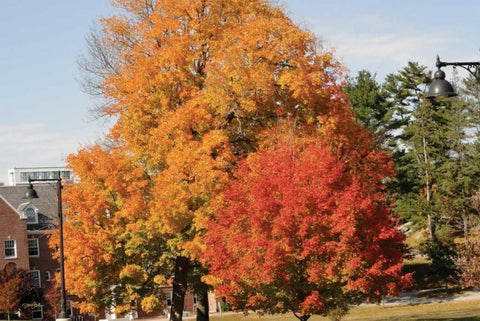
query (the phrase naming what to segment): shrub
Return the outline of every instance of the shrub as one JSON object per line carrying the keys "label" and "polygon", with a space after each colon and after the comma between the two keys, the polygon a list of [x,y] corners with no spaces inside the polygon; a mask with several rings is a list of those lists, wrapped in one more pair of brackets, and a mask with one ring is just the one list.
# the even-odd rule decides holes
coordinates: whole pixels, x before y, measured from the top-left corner
{"label": "shrub", "polygon": [[460,246],[458,252],[458,256],[456,262],[459,269],[461,279],[463,287],[471,287],[476,289],[480,289],[480,238],[474,241]]}

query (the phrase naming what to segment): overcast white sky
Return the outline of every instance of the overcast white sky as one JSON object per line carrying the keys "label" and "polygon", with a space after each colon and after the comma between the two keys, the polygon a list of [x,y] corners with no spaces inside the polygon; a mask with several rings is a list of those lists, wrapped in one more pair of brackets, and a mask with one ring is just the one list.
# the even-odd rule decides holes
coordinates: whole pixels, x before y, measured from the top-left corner
{"label": "overcast white sky", "polygon": [[[99,18],[113,13],[108,0],[88,0],[76,1],[54,0],[45,1],[23,0],[1,0],[0,6],[0,182],[7,182],[8,168],[38,166],[63,166],[66,156],[93,142],[107,131],[107,127],[102,121],[92,121],[88,111],[93,103],[81,90],[77,81],[78,73],[75,60],[85,48],[85,37],[91,25]],[[342,60],[354,76],[362,68],[377,74],[377,80],[381,82],[387,74],[398,71],[410,60],[417,61],[433,70],[437,53],[445,61],[479,61],[480,1],[408,0],[399,1],[379,0],[281,0],[293,20],[314,32],[327,48],[336,48],[337,57]]]}

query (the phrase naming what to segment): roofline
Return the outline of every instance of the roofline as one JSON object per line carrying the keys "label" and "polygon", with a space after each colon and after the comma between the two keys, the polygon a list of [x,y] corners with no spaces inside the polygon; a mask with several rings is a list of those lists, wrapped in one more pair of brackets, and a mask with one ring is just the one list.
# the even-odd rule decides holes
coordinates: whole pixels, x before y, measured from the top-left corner
{"label": "roofline", "polygon": [[[19,215],[19,218],[22,219],[26,219],[26,217],[23,217],[23,215],[17,211],[18,210],[14,208],[3,196],[4,195],[0,195],[0,197],[13,211]],[[26,203],[21,203],[24,204]]]}

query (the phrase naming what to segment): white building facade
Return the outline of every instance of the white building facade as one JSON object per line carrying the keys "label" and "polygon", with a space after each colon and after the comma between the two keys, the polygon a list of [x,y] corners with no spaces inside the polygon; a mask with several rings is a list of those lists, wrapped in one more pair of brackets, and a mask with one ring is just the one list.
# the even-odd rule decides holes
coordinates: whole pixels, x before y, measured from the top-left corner
{"label": "white building facade", "polygon": [[64,179],[70,183],[75,183],[74,175],[72,170],[64,167],[30,167],[28,168],[13,168],[8,171],[8,185],[11,186],[23,185],[28,184],[28,179],[58,179],[58,173],[60,170],[60,175],[62,179]]}

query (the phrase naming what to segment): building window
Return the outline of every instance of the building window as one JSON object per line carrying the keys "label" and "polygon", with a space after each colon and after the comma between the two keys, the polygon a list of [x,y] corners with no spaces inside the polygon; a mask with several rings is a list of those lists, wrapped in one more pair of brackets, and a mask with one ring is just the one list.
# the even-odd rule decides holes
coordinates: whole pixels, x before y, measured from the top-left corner
{"label": "building window", "polygon": [[38,270],[31,270],[30,272],[33,282],[33,286],[36,287],[41,287],[41,278],[40,271]]}
{"label": "building window", "polygon": [[69,171],[62,171],[62,178],[67,179],[65,180],[70,180],[71,178],[71,172]]}
{"label": "building window", "polygon": [[20,172],[20,181],[23,182],[28,182],[28,178],[29,178],[28,174],[30,173],[27,172]]}
{"label": "building window", "polygon": [[5,259],[10,259],[15,258],[17,257],[16,250],[16,241],[11,239],[7,240],[5,240],[4,244],[5,248],[4,249]]}
{"label": "building window", "polygon": [[38,257],[40,256],[39,249],[39,240],[35,238],[32,238],[28,239],[28,246],[29,256],[32,257]]}
{"label": "building window", "polygon": [[38,217],[37,213],[35,209],[31,207],[29,207],[25,209],[25,215],[27,219],[27,224],[38,224]]}
{"label": "building window", "polygon": [[167,292],[166,294],[165,292],[166,299],[166,303],[167,307],[171,307],[172,305],[172,292]]}
{"label": "building window", "polygon": [[197,297],[196,293],[193,297],[193,312],[196,313],[197,311]]}
{"label": "building window", "polygon": [[72,316],[73,316],[73,307],[72,302],[71,300],[67,300],[66,303],[66,309],[67,315]]}
{"label": "building window", "polygon": [[35,320],[39,320],[43,319],[43,306],[39,305],[32,308],[32,319]]}
{"label": "building window", "polygon": [[51,275],[49,271],[46,271],[45,274],[45,280],[48,282],[52,281],[51,280]]}

